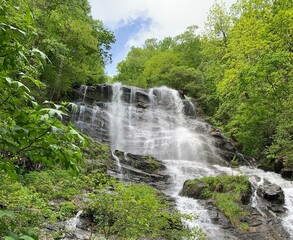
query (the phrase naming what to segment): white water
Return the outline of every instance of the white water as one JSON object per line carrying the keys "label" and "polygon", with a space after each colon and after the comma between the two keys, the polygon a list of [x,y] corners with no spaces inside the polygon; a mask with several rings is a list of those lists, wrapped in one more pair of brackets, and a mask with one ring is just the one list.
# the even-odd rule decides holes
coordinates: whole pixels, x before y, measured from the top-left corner
{"label": "white water", "polygon": [[[167,168],[167,172],[171,177],[172,183],[166,193],[176,199],[176,203],[179,210],[184,213],[198,214],[199,219],[193,222],[187,223],[191,226],[199,226],[206,232],[209,239],[231,239],[227,233],[216,225],[212,223],[207,211],[201,206],[197,200],[178,196],[179,192],[186,180],[206,176],[210,176],[228,174],[233,175],[246,174],[254,185],[259,185],[266,179],[281,186],[285,193],[285,205],[288,210],[283,220],[283,225],[288,229],[293,240],[293,183],[281,178],[278,174],[268,173],[258,169],[251,169],[247,167],[242,167],[238,170],[230,168],[216,153],[213,141],[208,133],[210,127],[207,123],[184,116],[184,105],[177,91],[164,87],[151,89],[145,93],[150,100],[149,104],[145,109],[136,107],[137,102],[136,95],[137,91],[142,91],[136,88],[130,88],[130,92],[127,101],[123,100],[124,95],[121,84],[114,84],[112,89],[113,91],[112,100],[107,109],[107,115],[109,118],[109,127],[111,147],[112,151],[119,150],[136,154],[149,155],[153,156],[163,161]],[[262,212],[262,210],[258,203],[257,195],[254,195],[252,201],[255,208]],[[80,113],[84,112],[86,107],[81,105]],[[118,167],[121,168],[118,157],[116,159]],[[98,113],[98,109],[95,110],[94,117]],[[82,122],[81,116],[77,121]],[[96,119],[92,119],[93,125]]]}
{"label": "white water", "polygon": [[68,220],[65,225],[65,229],[69,231],[74,231],[76,229],[77,225],[79,222],[80,221],[79,218],[82,212],[82,210],[78,211],[78,212],[74,218]]}
{"label": "white water", "polygon": [[[263,170],[259,169],[251,169],[247,167],[241,167],[240,170],[242,174],[249,176],[250,180],[252,184],[259,185],[265,180],[267,180],[278,185],[283,189],[285,196],[285,207],[287,210],[285,216],[282,220],[283,225],[288,232],[289,232],[291,239],[293,239],[293,183],[292,181],[288,181],[280,177],[280,175],[272,172],[264,172]],[[255,207],[260,208],[257,204],[257,202]]]}
{"label": "white water", "polygon": [[[198,226],[202,227],[209,237],[221,237],[220,230],[216,225],[212,224],[207,212],[196,200],[184,197],[180,197],[178,194],[183,185],[184,181],[192,178],[220,174],[220,171],[213,167],[213,163],[222,164],[224,167],[226,163],[213,153],[212,140],[207,136],[208,125],[203,122],[189,119],[185,116],[183,111],[184,107],[183,103],[179,96],[177,91],[164,87],[149,90],[148,94],[150,101],[148,109],[135,108],[135,94],[136,88],[131,88],[130,99],[128,104],[121,100],[122,92],[120,84],[114,84],[112,102],[109,108],[111,147],[113,151],[117,149],[126,152],[145,155],[151,155],[163,161],[167,168],[167,173],[172,177],[172,183],[166,193],[176,199],[177,207],[181,212],[186,213],[196,214],[201,217],[197,220],[188,224],[191,226]],[[201,132],[198,132],[191,128],[200,127]],[[223,233],[223,240],[225,235]]]}

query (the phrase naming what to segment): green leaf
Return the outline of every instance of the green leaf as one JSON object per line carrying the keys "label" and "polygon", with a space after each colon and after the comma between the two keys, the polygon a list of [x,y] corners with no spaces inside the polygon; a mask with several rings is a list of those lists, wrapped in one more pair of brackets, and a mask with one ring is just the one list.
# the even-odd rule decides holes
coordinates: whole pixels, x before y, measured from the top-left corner
{"label": "green leaf", "polygon": [[7,77],[3,78],[9,83],[7,84],[11,84],[13,81],[11,78]]}
{"label": "green leaf", "polygon": [[51,108],[44,108],[39,111],[42,111],[48,112],[48,114],[52,117],[56,115],[61,119],[62,119],[62,115],[68,115],[63,112],[63,111]]}
{"label": "green leaf", "polygon": [[76,130],[71,127],[70,128],[70,132],[68,133],[75,135],[80,139],[78,140],[84,141],[85,140]]}
{"label": "green leaf", "polygon": [[30,92],[30,89],[22,83],[19,81],[12,81],[12,84],[16,84],[18,88],[23,88],[28,92]]}
{"label": "green leaf", "polygon": [[14,218],[15,216],[14,212],[6,210],[0,210],[0,219],[4,217]]}
{"label": "green leaf", "polygon": [[21,235],[19,239],[28,240],[33,240],[35,239],[31,237],[26,235],[22,235],[22,237]]}
{"label": "green leaf", "polygon": [[9,27],[12,31],[13,30],[17,31],[25,36],[26,36],[26,32],[23,31],[13,26],[9,25]]}
{"label": "green leaf", "polygon": [[4,240],[16,240],[14,237],[6,236],[5,235]]}
{"label": "green leaf", "polygon": [[46,60],[47,58],[49,60],[45,53],[41,51],[38,49],[35,48],[31,50],[33,53],[36,53],[40,55],[42,59]]}

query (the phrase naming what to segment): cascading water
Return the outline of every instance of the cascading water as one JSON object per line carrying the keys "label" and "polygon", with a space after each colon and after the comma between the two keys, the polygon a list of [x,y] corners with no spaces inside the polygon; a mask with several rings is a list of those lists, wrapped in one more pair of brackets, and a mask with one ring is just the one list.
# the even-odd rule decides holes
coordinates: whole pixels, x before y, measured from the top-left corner
{"label": "cascading water", "polygon": [[[91,107],[84,105],[80,105],[80,114],[76,118],[75,125],[83,130],[85,125],[88,125],[86,132],[101,138],[100,132],[104,132],[102,136],[104,141],[110,143],[112,151],[119,150],[130,153],[144,155],[150,155],[163,161],[167,168],[167,172],[171,177],[172,182],[165,193],[175,198],[178,209],[184,213],[191,213],[199,215],[199,219],[194,222],[187,223],[192,226],[197,225],[204,229],[209,238],[222,239],[236,239],[228,235],[224,230],[213,224],[206,210],[199,204],[197,200],[179,196],[179,192],[186,180],[206,176],[210,176],[226,174],[247,174],[255,184],[259,184],[255,176],[275,182],[278,182],[284,189],[286,195],[285,204],[288,210],[287,215],[283,220],[285,226],[293,238],[293,187],[292,183],[282,179],[276,174],[266,174],[261,170],[245,167],[241,167],[239,171],[229,168],[224,160],[218,155],[217,150],[213,143],[213,140],[208,133],[209,129],[209,125],[203,121],[198,120],[193,117],[186,117],[186,104],[190,106],[189,111],[194,111],[194,107],[188,99],[185,99],[185,104],[177,91],[164,87],[149,89],[148,91],[132,87],[125,87],[118,83],[111,86],[111,99],[103,103],[103,110],[97,106]],[[97,134],[93,133],[95,129],[99,129]],[[254,199],[256,209],[258,200]],[[91,118],[91,120],[83,122],[86,118]],[[104,134],[106,130],[110,136]],[[117,157],[117,164],[120,165],[119,160]],[[84,102],[86,97],[82,97]],[[96,119],[98,116],[100,120]]]}

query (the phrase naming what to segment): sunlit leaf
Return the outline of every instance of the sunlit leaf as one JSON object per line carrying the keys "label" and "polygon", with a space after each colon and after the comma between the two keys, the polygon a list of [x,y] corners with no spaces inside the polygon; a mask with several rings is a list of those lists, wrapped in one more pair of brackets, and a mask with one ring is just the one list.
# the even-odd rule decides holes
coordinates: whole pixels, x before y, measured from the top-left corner
{"label": "sunlit leaf", "polygon": [[18,239],[29,240],[35,240],[35,239],[29,236],[25,235],[22,236]]}
{"label": "sunlit leaf", "polygon": [[30,92],[30,89],[22,83],[18,81],[12,81],[12,84],[16,84],[18,88],[23,88],[28,92]]}
{"label": "sunlit leaf", "polygon": [[46,59],[48,59],[45,53],[41,51],[38,49],[35,48],[31,50],[33,53],[38,53],[41,57],[41,58],[45,60]]}
{"label": "sunlit leaf", "polygon": [[49,115],[53,117],[53,116],[57,115],[60,119],[62,119],[62,115],[68,115],[66,114],[62,111],[57,109],[49,108],[44,108],[42,109],[41,110],[41,111],[45,111],[49,113]]}

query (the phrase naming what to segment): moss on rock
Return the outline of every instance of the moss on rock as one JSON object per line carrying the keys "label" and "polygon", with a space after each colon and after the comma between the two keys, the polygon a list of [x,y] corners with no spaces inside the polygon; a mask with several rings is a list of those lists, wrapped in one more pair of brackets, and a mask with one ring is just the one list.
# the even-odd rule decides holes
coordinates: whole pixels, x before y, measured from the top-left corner
{"label": "moss on rock", "polygon": [[248,204],[251,194],[251,185],[248,178],[245,176],[217,176],[213,177],[204,177],[200,179],[187,180],[184,185],[180,193],[180,195],[198,199],[211,199],[213,203],[230,221],[234,226],[238,228],[243,230],[247,229],[248,225],[241,222],[241,217],[248,214],[243,209],[243,204]]}

